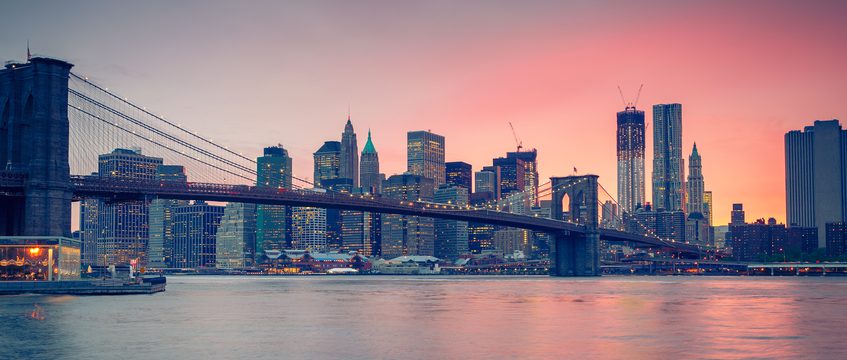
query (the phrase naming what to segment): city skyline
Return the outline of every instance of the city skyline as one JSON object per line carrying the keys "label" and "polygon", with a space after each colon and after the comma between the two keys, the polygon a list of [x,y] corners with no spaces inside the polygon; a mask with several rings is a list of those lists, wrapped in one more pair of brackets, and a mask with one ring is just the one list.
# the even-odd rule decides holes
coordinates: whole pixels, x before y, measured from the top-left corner
{"label": "city skyline", "polygon": [[[26,4],[9,5],[10,21],[3,24],[0,52],[25,57],[25,39],[31,39],[33,53],[52,55],[80,64],[77,70],[141,103],[156,104],[154,110],[255,159],[267,145],[282,143],[292,154],[295,174],[311,174],[311,154],[321,141],[338,139],[348,103],[352,108],[352,120],[357,129],[374,129],[374,141],[380,145],[382,172],[389,176],[403,172],[405,162],[404,139],[406,131],[431,130],[448,138],[446,161],[465,161],[480,169],[494,157],[515,147],[507,121],[512,121],[525,146],[538,148],[540,179],[569,174],[575,166],[582,173],[596,173],[607,186],[615,182],[614,114],[621,109],[615,85],[631,93],[637,83],[646,82],[639,109],[659,103],[680,102],[684,107],[684,150],[694,143],[710,155],[703,166],[714,200],[715,225],[727,223],[731,203],[744,203],[749,218],[785,219],[783,134],[819,119],[843,118],[836,93],[845,76],[837,67],[847,48],[831,39],[845,35],[835,18],[844,5],[832,4],[811,9],[782,3],[732,5],[734,11],[711,10],[707,5],[673,5],[660,14],[651,14],[658,2],[623,11],[617,6],[536,3],[514,12],[508,5],[491,6],[474,15],[468,5],[456,4],[453,15],[445,15],[446,3],[384,6],[373,16],[351,5],[339,4],[330,8],[304,4],[258,5],[256,9],[235,9],[223,4],[205,6],[192,21],[195,30],[163,39],[163,33],[180,34],[181,15],[192,6],[177,3],[156,28],[123,39],[123,32],[95,37],[90,31],[115,26],[97,18],[98,12],[122,7],[141,12],[150,11],[130,5],[110,5],[88,9],[86,4],[73,4],[79,22],[75,28],[29,11]],[[649,58],[657,44],[675,40],[690,44],[664,59]],[[236,36],[221,36],[211,25],[223,13],[234,15],[226,21],[242,25]],[[562,8],[598,30],[568,35]],[[587,62],[625,49],[639,55],[625,61]],[[273,26],[274,16],[260,16],[261,9],[272,15],[288,9],[303,20],[285,18],[285,25]],[[82,41],[52,40],[53,26],[60,26]],[[629,33],[630,14],[640,15],[645,28]],[[399,34],[378,36],[379,25],[387,22],[399,30]],[[132,29],[144,25],[144,16],[128,20],[121,28]],[[419,31],[437,20],[444,28],[431,35]],[[646,174],[651,174],[652,139],[647,139]],[[678,33],[666,34],[660,30],[674,24],[685,23]],[[155,42],[162,51],[152,55],[141,51]],[[250,76],[255,70],[276,69],[267,77]],[[508,27],[509,37],[496,37],[498,26]],[[349,26],[379,19],[373,26]],[[260,25],[246,26],[246,21],[255,17]],[[446,41],[452,30],[458,34],[455,41]],[[593,136],[573,136],[570,131],[589,133]],[[225,71],[236,63],[240,72]],[[269,126],[280,131],[256,131]],[[651,198],[652,189],[648,185],[645,198]],[[467,40],[477,45],[462,49]],[[384,12],[396,15],[390,22]],[[400,41],[401,49],[389,50]],[[240,127],[230,126],[238,118]]]}

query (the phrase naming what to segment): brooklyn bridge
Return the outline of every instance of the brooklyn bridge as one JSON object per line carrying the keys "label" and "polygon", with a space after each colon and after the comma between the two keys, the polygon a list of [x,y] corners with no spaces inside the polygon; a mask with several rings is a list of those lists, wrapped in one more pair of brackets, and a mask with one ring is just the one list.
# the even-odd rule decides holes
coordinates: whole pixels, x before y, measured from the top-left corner
{"label": "brooklyn bridge", "polygon": [[[438,218],[506,226],[547,233],[551,239],[551,276],[595,276],[600,274],[600,242],[623,242],[691,256],[700,256],[707,251],[694,245],[675,242],[650,234],[630,233],[614,228],[602,228],[599,219],[599,192],[604,191],[595,175],[552,177],[544,186],[551,199],[552,217],[548,218],[510,213],[497,204],[481,207],[393,199],[375,195],[306,191],[304,186],[294,186],[290,189],[257,187],[255,161],[158,115],[71,71],[73,65],[65,61],[43,57],[35,57],[24,63],[9,63],[0,72],[0,219],[0,236],[35,237],[71,237],[72,202],[88,198],[99,198],[117,202],[144,199],[180,199],[314,207]],[[169,161],[187,165],[192,182],[178,183],[156,180],[134,180],[92,175],[91,170],[96,168],[96,154],[129,144],[141,144]],[[306,186],[309,181],[297,178]]]}

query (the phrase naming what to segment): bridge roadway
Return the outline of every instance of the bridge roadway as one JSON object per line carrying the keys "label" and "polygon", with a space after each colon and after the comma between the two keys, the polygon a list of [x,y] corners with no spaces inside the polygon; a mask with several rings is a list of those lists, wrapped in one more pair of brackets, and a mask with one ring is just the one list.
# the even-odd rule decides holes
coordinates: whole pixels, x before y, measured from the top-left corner
{"label": "bridge roadway", "polygon": [[[496,211],[472,209],[454,205],[410,201],[362,195],[258,187],[254,186],[204,183],[187,183],[160,181],[145,181],[101,178],[94,176],[70,176],[75,199],[87,197],[96,197],[110,199],[114,201],[149,198],[161,198],[183,200],[196,200],[326,208],[385,213],[446,219],[500,225],[550,233],[586,233],[586,228],[582,225],[564,221],[532,216],[528,216]],[[628,241],[652,247],[666,247],[697,255],[701,250],[694,245],[670,243],[655,238],[609,229],[600,229],[600,239],[613,242]]]}

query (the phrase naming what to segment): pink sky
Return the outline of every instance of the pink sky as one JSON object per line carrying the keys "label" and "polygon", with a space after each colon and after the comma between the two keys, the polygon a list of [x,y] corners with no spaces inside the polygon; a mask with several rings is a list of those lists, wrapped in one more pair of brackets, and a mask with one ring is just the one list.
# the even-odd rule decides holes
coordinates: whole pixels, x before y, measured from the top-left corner
{"label": "pink sky", "polygon": [[[0,52],[7,58],[22,58],[26,38],[31,40],[34,52],[64,58],[76,64],[75,71],[207,136],[248,154],[259,155],[263,146],[280,143],[290,150],[298,176],[312,176],[312,153],[326,140],[339,140],[349,102],[361,146],[371,127],[383,170],[389,175],[405,171],[405,131],[428,129],[447,137],[447,161],[467,161],[478,169],[515,147],[508,124],[512,121],[525,146],[538,148],[541,177],[570,174],[574,166],[582,173],[596,173],[608,190],[615,192],[615,113],[623,108],[616,87],[620,84],[629,97],[644,82],[639,108],[646,110],[650,124],[652,103],[683,103],[683,139],[686,158],[695,140],[702,156],[706,188],[714,192],[716,224],[727,223],[732,202],[743,202],[749,219],[772,216],[785,219],[783,134],[819,119],[841,118],[845,110],[843,85],[847,82],[847,27],[843,19],[847,6],[838,2],[803,5],[786,2],[603,2],[583,3],[466,1],[460,2],[377,2],[253,3],[249,5],[203,2],[138,4],[56,3],[52,12],[38,8],[48,4],[8,4],[8,21],[0,22]],[[648,128],[646,185],[649,201],[653,128]]]}

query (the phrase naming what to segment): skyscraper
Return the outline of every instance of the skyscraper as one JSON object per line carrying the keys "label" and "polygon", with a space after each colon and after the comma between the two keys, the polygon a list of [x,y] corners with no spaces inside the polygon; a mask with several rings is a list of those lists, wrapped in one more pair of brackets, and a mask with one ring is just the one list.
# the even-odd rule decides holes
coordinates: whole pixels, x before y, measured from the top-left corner
{"label": "skyscraper", "polygon": [[818,227],[818,247],[826,247],[826,223],[847,221],[847,131],[843,130],[837,119],[826,121],[815,121],[813,125],[806,126],[802,132],[797,130],[786,133],[785,138],[787,221],[790,227]]}
{"label": "skyscraper", "polygon": [[644,111],[636,110],[634,106],[627,106],[625,110],[617,113],[617,187],[620,210],[632,214],[638,208],[644,206],[645,200],[645,119]]}
{"label": "skyscraper", "polygon": [[526,167],[523,160],[517,157],[493,158],[493,166],[499,167],[500,171],[500,195],[505,198],[511,194],[523,192],[526,190],[525,181],[526,181],[525,172]]}
{"label": "skyscraper", "polygon": [[[149,208],[148,225],[149,240],[148,245],[148,267],[158,268],[171,267],[174,241],[173,232],[173,209],[177,206],[188,204],[186,200],[159,199],[153,199],[150,204]],[[185,183],[187,179],[183,166],[177,165],[159,165],[157,169],[157,175],[160,181],[174,182],[179,183]]]}
{"label": "skyscraper", "polygon": [[[463,221],[440,219],[434,219],[435,239],[435,257],[447,259],[456,259],[459,255],[468,253],[468,223]],[[464,187],[447,184],[442,184],[434,193],[434,202],[464,206],[468,204],[468,189]]]}
{"label": "skyscraper", "polygon": [[216,263],[216,235],[224,210],[223,206],[210,205],[202,201],[197,201],[192,204],[181,205],[174,208],[173,217],[173,226],[174,238],[172,266],[180,268],[215,267]]}
{"label": "skyscraper", "polygon": [[687,210],[689,214],[694,213],[704,214],[704,209],[703,203],[704,197],[704,180],[702,172],[701,158],[697,150],[696,142],[689,158],[689,173],[687,185],[688,189],[688,198]]}
{"label": "skyscraper", "polygon": [[381,193],[381,186],[385,176],[380,173],[379,160],[378,153],[373,144],[371,136],[371,132],[369,129],[367,140],[361,154],[360,175],[360,183],[364,192],[372,194],[377,194]]}
{"label": "skyscraper", "polygon": [[216,268],[234,269],[254,266],[256,237],[256,205],[244,203],[227,203],[216,236]]}
{"label": "skyscraper", "polygon": [[446,165],[445,162],[445,138],[441,136],[428,131],[412,131],[407,133],[407,171],[412,174],[423,176],[433,180],[435,188],[445,182]]}
{"label": "skyscraper", "polygon": [[684,172],[684,160],[682,156],[682,104],[658,104],[653,106],[654,139],[653,184],[653,208],[657,211],[663,211],[684,210],[684,197],[685,193],[683,176]]}
{"label": "skyscraper", "polygon": [[[391,214],[382,214],[382,245],[381,253],[384,258],[391,258],[406,255],[434,255],[434,223],[432,218]],[[406,173],[399,175],[394,175],[385,180],[383,187],[383,196],[394,199],[416,201],[420,200],[427,201],[432,201],[434,192],[433,184],[434,180],[423,176]]]}
{"label": "skyscraper", "polygon": [[[288,231],[290,224],[288,220],[290,211],[287,207],[278,205],[257,205],[256,232],[256,261],[261,261],[265,250],[280,250],[288,247]],[[285,149],[281,145],[264,148],[264,156],[257,158],[257,187],[288,189],[292,188],[292,160]]]}
{"label": "skyscraper", "polygon": [[[292,216],[292,241],[296,249],[307,250],[314,252],[323,252],[327,251],[327,239],[326,235],[327,223],[327,209],[311,207],[293,207]],[[316,188],[312,191],[325,192],[325,189]]]}
{"label": "skyscraper", "polygon": [[743,204],[739,203],[732,204],[731,218],[730,225],[735,225],[744,224],[746,220],[745,219],[745,213],[743,209]]}
{"label": "skyscraper", "polygon": [[708,221],[710,225],[714,226],[713,219],[713,191],[704,191],[703,200],[703,215]]}
{"label": "skyscraper", "polygon": [[[86,199],[83,220],[96,222],[83,225],[81,235],[83,243],[95,243],[90,264],[126,264],[135,259],[140,260],[141,267],[148,264],[148,218],[150,202],[145,200],[136,200],[112,203],[99,199]],[[117,178],[125,180],[156,180],[158,176],[158,168],[163,162],[162,158],[145,156],[140,149],[116,149],[110,153],[98,156],[98,176],[104,178]]]}
{"label": "skyscraper", "polygon": [[475,193],[481,193],[490,192],[494,200],[499,199],[500,197],[500,171],[499,167],[493,166],[483,167],[483,170],[475,173]]}
{"label": "skyscraper", "polygon": [[518,159],[522,161],[524,165],[524,190],[528,195],[528,199],[531,206],[538,206],[539,204],[538,194],[539,178],[537,160],[537,149],[533,149],[529,151],[525,151],[507,152],[507,158]]}
{"label": "skyscraper", "polygon": [[469,192],[473,190],[472,183],[472,165],[461,161],[455,162],[446,162],[446,184],[465,188]]}
{"label": "skyscraper", "polygon": [[354,187],[358,187],[360,178],[359,173],[359,155],[357,143],[357,138],[352,125],[349,114],[342,136],[340,156],[341,160],[339,176],[342,178],[346,178],[353,179],[353,183]]}
{"label": "skyscraper", "polygon": [[317,187],[328,187],[323,183],[327,180],[341,178],[341,151],[342,147],[340,142],[336,141],[327,141],[313,154],[314,160],[314,185]]}

